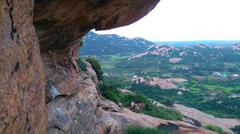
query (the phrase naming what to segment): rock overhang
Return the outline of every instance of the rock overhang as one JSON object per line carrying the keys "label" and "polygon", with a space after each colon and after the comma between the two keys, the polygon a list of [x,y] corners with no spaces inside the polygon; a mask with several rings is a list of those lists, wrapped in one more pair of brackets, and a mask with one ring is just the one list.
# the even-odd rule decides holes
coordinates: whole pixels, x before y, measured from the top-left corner
{"label": "rock overhang", "polygon": [[114,28],[128,25],[140,19],[149,13],[157,4],[161,0],[70,0],[35,0],[34,15],[34,23],[40,42],[40,47],[42,52],[49,51],[59,51],[63,50],[68,49],[74,44],[78,43],[79,38],[83,36],[92,29],[101,30],[106,30]]}

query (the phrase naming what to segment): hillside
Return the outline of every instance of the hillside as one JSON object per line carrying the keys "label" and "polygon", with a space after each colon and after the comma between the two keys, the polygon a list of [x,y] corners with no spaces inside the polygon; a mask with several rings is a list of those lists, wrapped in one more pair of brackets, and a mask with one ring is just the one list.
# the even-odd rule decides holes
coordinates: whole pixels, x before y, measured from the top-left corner
{"label": "hillside", "polygon": [[[121,83],[118,87],[136,92],[140,92],[153,99],[167,105],[173,103],[182,104],[196,109],[219,118],[228,118],[222,120],[228,120],[231,125],[231,118],[234,120],[240,117],[240,83],[240,50],[237,42],[232,42],[232,45],[221,44],[223,45],[209,45],[201,44],[186,46],[172,46],[152,44],[145,49],[139,52],[129,53],[118,53],[102,56],[92,55],[100,60],[105,74],[111,82],[118,81]],[[216,121],[214,118],[213,120],[209,117],[210,122]],[[90,46],[87,41],[84,46]],[[189,110],[186,107],[185,110]],[[110,49],[114,51],[111,47]]]}
{"label": "hillside", "polygon": [[210,46],[229,46],[240,42],[240,40],[197,40],[195,41],[164,41],[154,42],[157,44],[161,44],[159,45],[163,44],[166,45],[179,47],[180,46],[191,46],[200,44],[204,44]]}
{"label": "hillside", "polygon": [[[239,117],[240,113],[238,112],[240,107],[239,101],[240,73],[239,75],[240,67],[239,65],[240,61],[240,52],[231,47],[221,48],[206,47],[201,46],[185,47],[179,47],[158,46],[156,47],[152,47],[141,53],[120,58],[121,57],[115,55],[111,57],[100,58],[107,74],[113,77],[117,76],[127,80],[129,80],[136,76],[151,79],[155,77],[163,79],[176,78],[186,79],[186,82],[171,82],[175,84],[174,90],[170,90],[166,91],[161,89],[161,85],[159,90],[155,90],[154,86],[150,88],[143,86],[144,82],[132,86],[133,90],[144,90],[144,92],[150,96],[154,95],[154,98],[158,100],[165,100],[170,97],[172,101],[185,104],[189,106],[194,107],[214,115],[221,117]],[[174,94],[178,93],[178,88],[185,89],[183,93],[183,97]],[[157,96],[153,94],[157,93],[162,95]],[[164,80],[153,80],[159,82]],[[150,92],[152,90],[156,93]],[[192,97],[191,101],[188,100]]]}
{"label": "hillside", "polygon": [[132,39],[115,35],[103,35],[97,34],[93,32],[90,32],[83,38],[84,45],[80,50],[80,54],[83,56],[91,55],[90,56],[94,55],[98,56],[111,55],[118,54],[122,55],[138,53],[143,51],[147,49],[150,45],[155,44],[151,42],[141,38],[136,38]]}

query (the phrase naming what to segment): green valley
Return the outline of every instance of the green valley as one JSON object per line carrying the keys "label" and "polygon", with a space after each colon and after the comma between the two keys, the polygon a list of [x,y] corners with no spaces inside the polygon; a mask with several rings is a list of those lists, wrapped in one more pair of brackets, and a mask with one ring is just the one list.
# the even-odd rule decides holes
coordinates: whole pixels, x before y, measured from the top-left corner
{"label": "green valley", "polygon": [[[147,42],[145,44],[143,39],[138,41],[134,40],[134,42],[129,39],[124,39],[125,43],[124,48],[127,44],[130,49],[125,50],[127,51],[116,49],[115,51],[114,45],[119,46],[119,40],[117,36],[109,35],[112,39],[117,38],[112,47],[109,47],[105,44],[98,43],[96,48],[94,42],[98,42],[97,34],[91,33],[91,37],[85,39],[85,45],[88,49],[89,53],[83,55],[97,58],[101,63],[105,76],[109,77],[107,79],[120,81],[119,88],[127,89],[136,92],[142,93],[151,98],[162,103],[166,104],[170,102],[189,106],[218,117],[231,118],[240,118],[240,51],[239,44],[210,46],[199,43],[199,44],[188,46],[174,46],[160,45]],[[93,45],[94,49],[91,49],[90,45]],[[103,35],[101,35],[101,40],[103,39]],[[100,53],[105,51],[104,55]],[[93,35],[95,39],[92,41]],[[100,52],[97,54],[94,51]]]}

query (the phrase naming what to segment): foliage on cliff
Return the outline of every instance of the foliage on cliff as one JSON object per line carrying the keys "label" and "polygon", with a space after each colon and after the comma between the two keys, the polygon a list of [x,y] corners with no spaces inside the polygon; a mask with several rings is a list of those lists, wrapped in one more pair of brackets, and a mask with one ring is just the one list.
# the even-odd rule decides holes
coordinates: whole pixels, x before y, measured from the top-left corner
{"label": "foliage on cliff", "polygon": [[100,87],[100,91],[102,95],[108,99],[113,101],[117,103],[121,103],[124,107],[130,107],[132,102],[137,103],[135,104],[140,103],[144,104],[145,107],[143,109],[133,110],[136,112],[143,113],[152,116],[157,117],[162,119],[173,120],[182,120],[183,117],[180,112],[177,111],[170,108],[168,108],[157,106],[152,103],[149,98],[142,94],[138,93],[133,94],[127,93],[122,93],[118,90],[116,86],[109,83],[103,82],[102,86],[101,84]]}
{"label": "foliage on cliff", "polygon": [[87,66],[83,59],[79,58],[77,61],[77,63],[79,67],[82,71],[87,71]]}
{"label": "foliage on cliff", "polygon": [[93,58],[88,58],[85,60],[91,64],[94,71],[96,72],[98,80],[103,80],[103,72],[101,66],[97,60]]}
{"label": "foliage on cliff", "polygon": [[237,134],[240,134],[240,125],[238,126],[237,126],[231,129]]}
{"label": "foliage on cliff", "polygon": [[157,129],[150,128],[138,127],[129,127],[124,134],[172,134],[170,133],[165,131],[161,131]]}
{"label": "foliage on cliff", "polygon": [[218,134],[226,134],[223,130],[223,129],[217,126],[213,125],[207,125],[203,127],[205,128],[212,131],[216,132]]}

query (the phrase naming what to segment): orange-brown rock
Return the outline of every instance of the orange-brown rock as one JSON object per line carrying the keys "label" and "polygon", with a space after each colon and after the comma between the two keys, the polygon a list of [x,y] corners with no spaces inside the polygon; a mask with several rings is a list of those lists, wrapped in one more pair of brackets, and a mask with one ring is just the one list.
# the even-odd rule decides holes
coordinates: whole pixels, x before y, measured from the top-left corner
{"label": "orange-brown rock", "polygon": [[31,0],[0,0],[0,133],[12,134],[19,133],[17,134],[30,133],[39,133],[37,134],[45,133],[46,124],[45,113],[45,96],[44,92],[45,84],[45,73],[40,55],[38,41],[33,24],[33,4]]}
{"label": "orange-brown rock", "polygon": [[[73,95],[78,94],[82,86],[86,87],[89,85],[78,85],[81,80],[80,75],[80,71],[76,65],[77,50],[79,46],[79,39],[91,29],[95,28],[99,30],[122,26],[129,24],[139,19],[145,15],[157,4],[159,0],[133,0],[131,1],[121,0],[35,0],[1,0],[0,5],[0,93],[0,133],[45,133],[45,129],[47,124],[45,117],[45,85],[48,90],[47,95],[48,101],[62,95]],[[35,27],[38,31],[36,36]],[[33,22],[36,24],[34,29]]]}
{"label": "orange-brown rock", "polygon": [[46,1],[37,0],[35,1],[34,18],[34,23],[40,42],[41,53],[43,60],[45,64],[46,71],[47,85],[47,98],[49,101],[51,94],[52,87],[57,87],[53,89],[58,89],[56,93],[60,95],[68,95],[77,93],[79,89],[78,84],[77,77],[79,77],[79,70],[76,64],[76,60],[80,41],[80,38],[92,29],[100,30],[109,29],[130,24],[146,15],[150,11],[155,7],[159,0],[132,0],[130,1],[122,0],[56,0]]}
{"label": "orange-brown rock", "polygon": [[65,96],[59,96],[55,99],[47,104],[48,120],[48,127],[47,131],[49,134],[66,133],[76,133],[80,132],[85,134],[103,134],[108,133],[113,134],[120,133],[128,127],[131,126],[138,126],[154,128],[158,128],[164,130],[168,130],[174,133],[179,134],[215,134],[215,133],[192,125],[181,121],[170,121],[157,118],[153,117],[143,114],[135,113],[126,108],[122,109],[118,107],[115,103],[101,98],[96,88],[96,84],[92,80],[85,72],[81,72],[79,79],[81,79],[80,83],[81,89],[78,93],[67,97]]}
{"label": "orange-brown rock", "polygon": [[38,35],[40,39],[41,50],[63,50],[71,45],[75,45],[73,42],[77,40],[84,35],[91,29],[104,30],[118,27],[127,25],[132,23],[136,21],[144,16],[155,7],[155,5],[161,0],[70,0],[35,0],[34,19],[34,23],[36,27]]}

